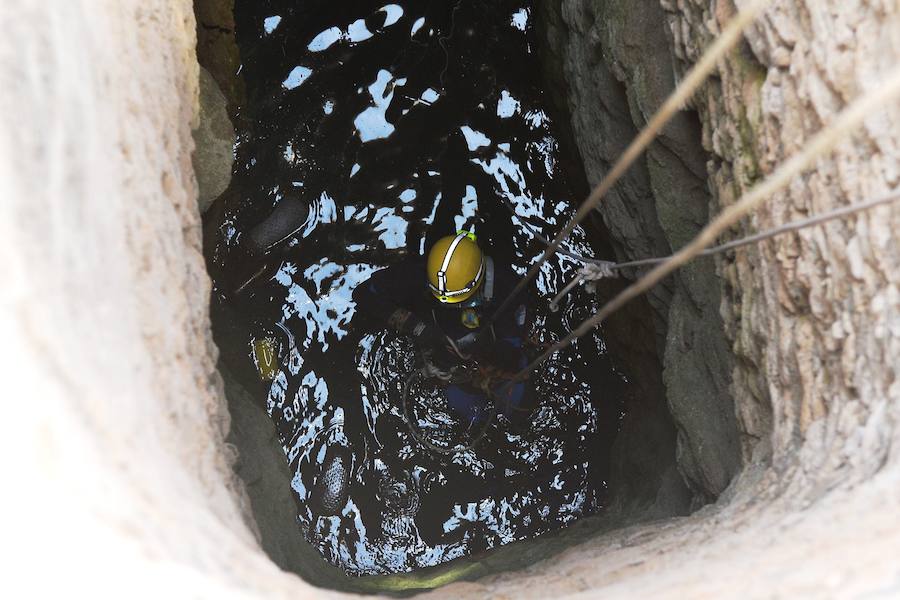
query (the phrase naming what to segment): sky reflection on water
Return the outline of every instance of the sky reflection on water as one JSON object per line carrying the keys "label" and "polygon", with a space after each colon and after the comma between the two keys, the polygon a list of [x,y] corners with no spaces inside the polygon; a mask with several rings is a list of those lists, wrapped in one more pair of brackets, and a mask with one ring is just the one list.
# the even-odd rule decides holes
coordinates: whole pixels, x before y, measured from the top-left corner
{"label": "sky reflection on water", "polygon": [[[221,293],[215,297],[232,307],[241,334],[229,334],[239,348],[267,336],[279,340],[279,369],[264,398],[294,476],[291,484],[298,503],[298,530],[331,562],[356,575],[410,571],[554,530],[603,507],[607,450],[617,426],[623,387],[599,335],[590,336],[550,359],[535,379],[542,400],[525,435],[514,435],[500,417],[479,446],[448,456],[435,455],[415,441],[402,420],[398,395],[415,359],[410,343],[362,317],[351,295],[371,274],[410,253],[416,254],[477,215],[479,240],[491,256],[523,274],[542,249],[523,222],[535,223],[550,238],[570,214],[572,194],[559,166],[559,147],[543,104],[539,68],[531,48],[531,5],[523,0],[474,3],[353,4],[354,9],[318,2],[237,0],[236,14],[249,102],[241,111],[251,125],[237,144],[236,198],[227,205],[218,251],[220,292],[227,274],[237,269],[241,238],[286,198],[301,198],[312,206],[306,224],[273,252],[276,269],[236,301]],[[330,449],[348,448],[351,467],[348,498],[335,516],[315,515],[310,497]],[[560,339],[579,314],[596,309],[594,298],[578,292],[577,303],[554,315],[539,303],[532,329],[538,344]],[[439,390],[421,389],[415,407],[425,423],[438,423],[435,435],[453,435],[453,415],[441,411]],[[545,265],[531,293],[546,298],[573,276],[575,263],[559,255]],[[567,250],[592,255],[584,230],[578,229],[566,244]],[[498,199],[502,197],[516,208],[513,216]]]}

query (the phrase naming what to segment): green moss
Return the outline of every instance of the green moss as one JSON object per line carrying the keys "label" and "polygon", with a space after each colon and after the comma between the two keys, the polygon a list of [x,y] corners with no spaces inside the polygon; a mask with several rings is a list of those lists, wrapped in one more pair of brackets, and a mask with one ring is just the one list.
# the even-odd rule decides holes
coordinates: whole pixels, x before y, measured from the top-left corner
{"label": "green moss", "polygon": [[408,574],[403,574],[378,577],[368,577],[359,579],[358,590],[369,592],[391,593],[401,595],[405,592],[415,592],[433,589],[465,579],[473,579],[485,574],[479,564],[470,561],[462,560],[458,562],[454,561],[443,567],[438,567]]}
{"label": "green moss", "polygon": [[735,116],[740,145],[734,154],[735,160],[741,167],[737,170],[742,176],[741,184],[746,187],[752,186],[763,177],[760,168],[759,158],[756,152],[756,141],[759,137],[759,127],[762,123],[750,116],[754,114],[758,116],[762,114],[762,107],[758,104],[761,100],[761,89],[767,77],[767,69],[754,58],[748,46],[743,46],[734,50],[729,57],[730,66],[734,70],[738,80],[744,82],[745,89],[744,94],[745,99],[748,95],[747,87],[753,86],[752,98],[757,102],[756,106],[740,105],[738,112]]}

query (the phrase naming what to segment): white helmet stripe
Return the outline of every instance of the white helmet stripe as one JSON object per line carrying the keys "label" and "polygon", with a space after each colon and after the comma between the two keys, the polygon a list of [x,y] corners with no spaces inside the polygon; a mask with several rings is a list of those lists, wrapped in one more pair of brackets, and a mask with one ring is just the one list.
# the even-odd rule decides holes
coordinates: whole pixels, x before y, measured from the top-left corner
{"label": "white helmet stripe", "polygon": [[483,257],[480,263],[478,272],[477,272],[475,277],[469,286],[467,286],[468,288],[472,287],[479,282],[482,276],[484,269],[484,260]]}
{"label": "white helmet stripe", "polygon": [[447,290],[446,273],[454,252],[463,239],[467,237],[467,232],[459,232],[451,243],[446,252],[439,271],[438,272],[438,277],[439,289],[442,294],[446,294]]}

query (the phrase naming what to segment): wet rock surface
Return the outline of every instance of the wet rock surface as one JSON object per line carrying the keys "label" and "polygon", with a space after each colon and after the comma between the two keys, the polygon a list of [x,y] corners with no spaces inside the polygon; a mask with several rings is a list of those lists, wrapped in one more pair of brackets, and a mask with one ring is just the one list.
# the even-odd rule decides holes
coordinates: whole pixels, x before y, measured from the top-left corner
{"label": "wet rock surface", "polygon": [[243,79],[240,75],[240,53],[235,39],[234,0],[196,0],[192,3],[196,24],[196,53],[199,64],[210,73],[227,100],[227,109],[232,119],[240,118],[238,108],[245,99],[245,87]]}

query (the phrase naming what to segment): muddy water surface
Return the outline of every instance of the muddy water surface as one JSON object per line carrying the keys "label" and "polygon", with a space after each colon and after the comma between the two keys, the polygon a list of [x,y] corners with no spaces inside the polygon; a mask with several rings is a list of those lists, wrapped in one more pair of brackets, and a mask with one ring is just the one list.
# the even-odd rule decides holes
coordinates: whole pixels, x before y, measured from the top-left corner
{"label": "muddy water surface", "polygon": [[[292,486],[297,502],[297,535],[305,536],[327,560],[355,575],[406,572],[549,532],[603,508],[609,445],[617,429],[626,382],[616,373],[599,331],[552,357],[534,377],[541,402],[524,431],[516,434],[502,417],[495,418],[477,447],[448,454],[435,453],[418,442],[402,419],[402,385],[416,363],[412,344],[359,314],[352,292],[373,273],[408,255],[422,254],[433,241],[472,221],[485,252],[522,275],[541,249],[529,226],[550,237],[571,213],[572,194],[559,166],[560,153],[546,109],[533,44],[531,3],[520,0],[400,3],[236,0],[236,19],[249,101],[242,107],[235,178],[226,200],[213,259],[215,332],[226,361],[273,418],[293,475]],[[575,262],[561,256],[548,262],[531,291],[538,311],[529,321],[535,343],[553,342],[597,308],[592,297],[580,291],[558,314],[546,310],[547,299],[573,275]],[[442,408],[439,391],[414,392],[415,419],[447,426],[433,435],[452,445],[456,426]],[[593,254],[580,229],[565,246],[573,252]],[[424,285],[424,275],[412,274],[411,281]],[[335,493],[323,500],[323,488]]]}

